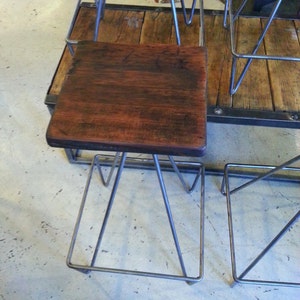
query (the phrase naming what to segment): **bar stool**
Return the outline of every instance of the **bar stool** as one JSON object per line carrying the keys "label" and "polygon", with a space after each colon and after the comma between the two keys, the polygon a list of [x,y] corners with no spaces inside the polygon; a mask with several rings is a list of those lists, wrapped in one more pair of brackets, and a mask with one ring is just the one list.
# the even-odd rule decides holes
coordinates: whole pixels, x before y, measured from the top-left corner
{"label": "bar stool", "polygon": [[[257,165],[228,163],[225,167],[223,180],[221,190],[224,195],[226,195],[227,203],[229,234],[231,255],[232,275],[235,282],[244,283],[275,285],[288,286],[295,287],[300,285],[299,278],[295,279],[295,281],[282,279],[278,280],[271,279],[271,273],[269,278],[264,278],[260,272],[255,277],[250,275],[250,273],[278,242],[282,237],[290,231],[300,216],[299,201],[292,209],[297,211],[294,215],[279,232],[258,254],[255,258],[245,264],[247,267],[239,269],[244,269],[238,273],[238,265],[242,265],[247,259],[247,255],[236,251],[236,243],[235,236],[239,230],[242,231],[244,244],[246,232],[242,229],[238,229],[238,220],[246,219],[241,214],[249,214],[249,207],[247,211],[247,202],[241,193],[243,191],[249,195],[254,194],[254,190],[250,187],[263,180],[276,180],[275,176],[280,177],[276,179],[287,180],[294,184],[299,184],[300,177],[299,176],[300,168],[292,166],[300,160],[300,155],[276,167],[275,166]],[[241,184],[233,184],[232,181],[234,177],[244,178],[245,182]],[[234,199],[235,207],[239,207],[240,216],[236,210],[234,214],[232,195],[238,194]],[[261,237],[256,235],[252,243],[257,243]],[[267,218],[268,213],[264,212],[264,218]],[[252,226],[255,226],[256,221],[253,220]],[[289,197],[282,195],[282,199],[287,198]],[[289,201],[286,205],[292,205]],[[257,210],[262,209],[257,206]],[[280,209],[279,204],[276,209]],[[275,225],[267,224],[271,227]],[[236,258],[239,253],[239,259]],[[253,201],[257,200],[254,197]],[[289,245],[286,245],[286,250]],[[297,262],[293,264],[298,265]]]}
{"label": "bar stool", "polygon": [[[207,56],[205,47],[186,47],[174,45],[127,45],[87,41],[78,43],[71,69],[64,84],[48,127],[46,137],[49,145],[55,147],[102,151],[115,151],[117,154],[108,179],[104,178],[101,165],[96,154],[91,167],[67,258],[67,263],[69,267],[85,272],[92,271],[99,271],[182,280],[191,283],[199,281],[203,274],[204,185],[204,166],[200,163],[193,183],[190,188],[186,183],[173,156],[188,156],[199,157],[204,155],[206,146],[206,106]],[[165,206],[182,273],[179,275],[96,266],[95,263],[125,163],[127,153],[146,153],[152,156]],[[199,274],[190,277],[186,271],[159,162],[159,155],[167,155],[175,171],[178,175],[187,192],[191,192],[200,180],[200,215]],[[98,239],[93,249],[94,253],[90,263],[86,264],[79,264],[72,261],[73,252],[84,209],[94,167],[98,169],[105,185],[108,185],[113,171],[117,165],[118,169]]]}

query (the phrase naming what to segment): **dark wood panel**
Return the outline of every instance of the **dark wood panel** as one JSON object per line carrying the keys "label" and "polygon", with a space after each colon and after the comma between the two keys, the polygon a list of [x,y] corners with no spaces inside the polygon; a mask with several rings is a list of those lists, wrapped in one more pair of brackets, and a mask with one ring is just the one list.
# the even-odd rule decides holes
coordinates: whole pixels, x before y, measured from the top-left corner
{"label": "dark wood panel", "polygon": [[57,103],[47,131],[47,141],[52,146],[96,150],[139,152],[197,156],[203,154],[206,146],[206,110],[207,56],[205,47],[180,47],[176,45],[138,45],[106,43],[82,42],[78,45],[71,70],[58,97]]}

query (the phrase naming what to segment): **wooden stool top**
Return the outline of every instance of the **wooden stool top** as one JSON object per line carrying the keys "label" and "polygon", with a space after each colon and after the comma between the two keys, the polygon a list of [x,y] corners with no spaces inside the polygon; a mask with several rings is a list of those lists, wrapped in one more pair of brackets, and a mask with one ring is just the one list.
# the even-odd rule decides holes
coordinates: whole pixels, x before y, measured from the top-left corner
{"label": "wooden stool top", "polygon": [[206,112],[207,56],[205,47],[186,47],[174,45],[127,45],[93,42],[79,42],[74,58],[73,65],[66,79],[59,97],[46,134],[47,141],[50,146],[88,150],[98,150],[162,154],[197,156],[203,155],[206,145]]}

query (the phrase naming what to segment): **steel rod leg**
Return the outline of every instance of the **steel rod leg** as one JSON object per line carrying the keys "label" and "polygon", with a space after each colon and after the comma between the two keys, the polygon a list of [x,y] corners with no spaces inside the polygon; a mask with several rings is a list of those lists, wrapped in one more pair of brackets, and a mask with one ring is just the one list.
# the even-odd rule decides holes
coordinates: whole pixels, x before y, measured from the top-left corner
{"label": "steel rod leg", "polygon": [[91,263],[91,266],[94,266],[102,239],[105,231],[108,220],[112,207],[113,203],[117,190],[124,166],[127,154],[125,151],[122,155],[120,164],[115,180],[110,197],[106,211],[101,228],[99,236],[97,242],[94,253]]}
{"label": "steel rod leg", "polygon": [[71,267],[72,267],[71,259],[75,244],[79,228],[83,212],[86,201],[89,188],[93,172],[95,164],[96,157],[94,157],[89,172],[88,177],[83,195],[82,200],[78,214],[73,233],[70,245],[69,250],[66,261],[68,266]]}
{"label": "steel rod leg", "polygon": [[276,236],[264,249],[253,261],[243,272],[239,277],[240,278],[242,278],[248,274],[253,268],[263,257],[276,243],[285,233],[295,222],[298,218],[300,214],[300,211],[298,211],[294,216],[286,225]]}
{"label": "steel rod leg", "polygon": [[168,198],[160,167],[158,157],[157,155],[153,155],[154,162],[156,169],[159,182],[164,202],[170,225],[173,237],[177,252],[181,267],[184,276],[187,276],[185,267],[180,247],[175,227]]}
{"label": "steel rod leg", "polygon": [[95,25],[94,36],[94,41],[97,41],[98,37],[100,21],[103,15],[105,3],[105,0],[98,0],[96,3],[96,10],[97,12]]}
{"label": "steel rod leg", "polygon": [[180,45],[181,45],[180,34],[178,22],[176,7],[175,2],[174,0],[169,1],[171,2],[171,6],[173,18],[174,25],[176,37],[177,44]]}
{"label": "steel rod leg", "polygon": [[191,186],[188,185],[190,184],[187,184],[182,175],[173,157],[172,156],[168,156],[169,159],[174,170],[182,184],[184,189],[187,193],[192,193],[201,175],[201,171],[203,166],[199,163],[201,165],[199,169]]}
{"label": "steel rod leg", "polygon": [[107,187],[109,184],[115,169],[117,165],[118,160],[120,155],[120,152],[117,152],[112,163],[111,168],[110,166],[110,171],[107,177],[107,179],[104,178],[104,175],[102,171],[102,167],[98,158],[99,155],[97,155],[97,159],[95,160],[96,164],[97,167],[99,172],[102,183]]}
{"label": "steel rod leg", "polygon": [[231,194],[240,190],[258,181],[266,178],[270,176],[276,172],[299,160],[300,159],[300,155],[293,158],[277,167],[271,170],[266,173],[261,175],[254,179],[244,184],[239,186],[239,187],[229,191],[230,193]]}

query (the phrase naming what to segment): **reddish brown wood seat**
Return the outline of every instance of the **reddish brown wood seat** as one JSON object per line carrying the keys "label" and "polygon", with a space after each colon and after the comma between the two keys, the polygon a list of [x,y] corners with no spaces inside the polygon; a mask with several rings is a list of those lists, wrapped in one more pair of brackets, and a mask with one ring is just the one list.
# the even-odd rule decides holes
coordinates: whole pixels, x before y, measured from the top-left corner
{"label": "reddish brown wood seat", "polygon": [[206,145],[206,112],[207,56],[205,47],[185,47],[173,45],[125,45],[86,41],[78,44],[71,69],[65,81],[47,131],[46,137],[49,145],[56,147],[98,150],[196,156],[203,155]]}

